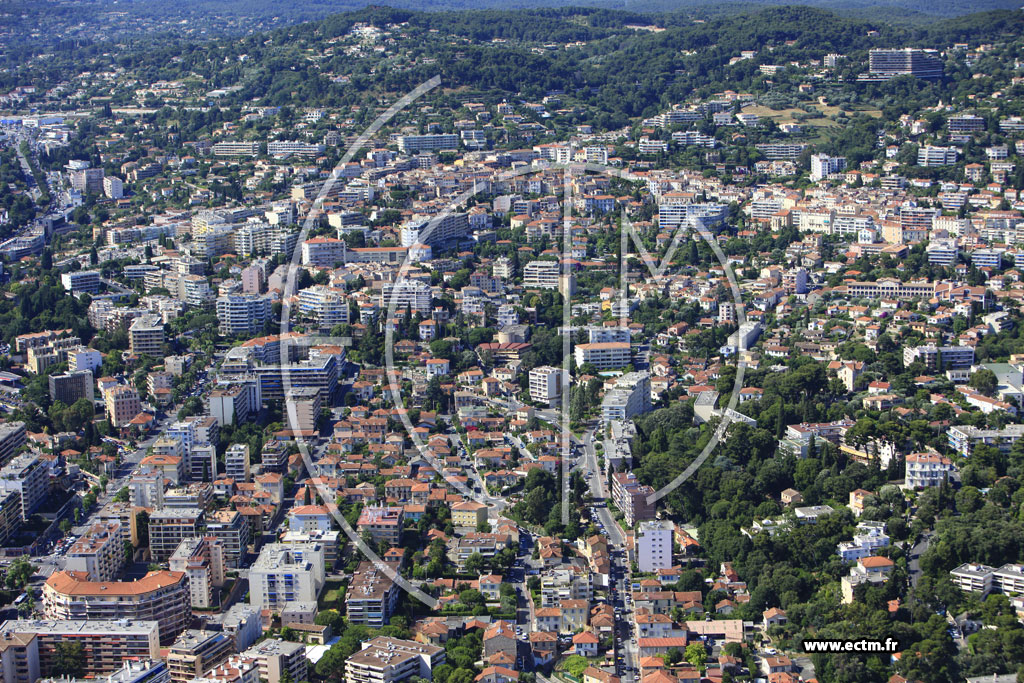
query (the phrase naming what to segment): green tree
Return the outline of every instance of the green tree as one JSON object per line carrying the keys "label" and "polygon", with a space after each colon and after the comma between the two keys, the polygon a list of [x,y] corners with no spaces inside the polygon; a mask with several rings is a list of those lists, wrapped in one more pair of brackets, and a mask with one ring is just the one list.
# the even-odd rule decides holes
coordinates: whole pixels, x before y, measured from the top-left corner
{"label": "green tree", "polygon": [[702,670],[707,658],[707,653],[704,644],[697,642],[686,645],[684,657],[686,661]]}
{"label": "green tree", "polygon": [[80,642],[66,641],[57,644],[52,666],[51,674],[58,677],[79,678],[84,672],[84,666],[85,659],[83,646]]}

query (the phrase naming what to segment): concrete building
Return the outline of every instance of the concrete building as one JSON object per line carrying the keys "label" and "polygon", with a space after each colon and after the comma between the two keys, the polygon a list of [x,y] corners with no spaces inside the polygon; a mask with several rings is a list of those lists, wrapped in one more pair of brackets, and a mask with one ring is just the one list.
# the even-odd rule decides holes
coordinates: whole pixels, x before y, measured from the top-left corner
{"label": "concrete building", "polygon": [[631,526],[640,521],[655,518],[655,504],[648,502],[648,497],[654,494],[654,489],[649,486],[640,484],[632,472],[617,472],[612,474],[612,493],[613,501],[618,509],[623,512],[625,522]]}
{"label": "concrete building", "polygon": [[83,398],[91,402],[94,400],[94,384],[93,375],[90,370],[80,370],[54,375],[49,375],[48,379],[50,399],[54,402],[59,401],[69,406]]}
{"label": "concrete building", "polygon": [[[390,617],[397,606],[402,589],[390,579],[386,573],[369,561],[361,561],[353,575],[349,587],[345,594],[346,616],[349,623],[366,625],[372,628],[379,628],[389,623]],[[398,567],[397,563],[388,564],[397,573]]]}
{"label": "concrete building", "polygon": [[272,301],[268,296],[232,294],[220,297],[216,300],[216,311],[219,323],[219,332],[226,336],[240,336],[257,334],[263,330],[265,323],[272,318]]}
{"label": "concrete building", "polygon": [[90,581],[99,582],[112,581],[119,577],[125,561],[124,541],[120,521],[95,523],[68,551],[65,566],[66,570],[85,574]]}
{"label": "concrete building", "polygon": [[810,177],[812,181],[818,181],[841,172],[846,169],[847,161],[845,157],[832,157],[826,154],[816,154],[811,156],[811,173]]}
{"label": "concrete building", "polygon": [[142,411],[140,397],[135,387],[126,385],[119,385],[105,392],[105,401],[107,418],[113,428],[121,428],[126,426]]}
{"label": "concrete building", "polygon": [[892,48],[874,48],[869,51],[869,75],[872,79],[885,80],[902,75],[910,75],[924,79],[934,79],[941,78],[944,72],[942,60],[936,51],[913,48],[896,49]]}
{"label": "concrete building", "polygon": [[415,154],[422,151],[458,150],[459,136],[454,134],[427,134],[425,135],[405,135],[399,136],[397,142],[399,150],[405,154]]}
{"label": "concrete building", "polygon": [[186,630],[179,635],[170,648],[167,655],[167,662],[172,683],[183,683],[202,676],[206,671],[215,667],[229,657],[234,651],[232,638],[223,632],[216,631]]}
{"label": "concrete building", "polygon": [[247,444],[236,443],[231,445],[225,453],[225,476],[239,482],[246,482],[250,481],[250,455],[249,448]]}
{"label": "concrete building", "polygon": [[129,329],[129,349],[133,354],[142,355],[148,355],[154,358],[160,358],[164,356],[163,348],[165,341],[165,333],[163,319],[158,315],[144,315],[133,320]]}
{"label": "concrete building", "polygon": [[363,508],[357,523],[357,531],[361,534],[367,534],[374,543],[386,543],[390,546],[399,546],[401,538],[401,534],[404,527],[404,511],[402,507],[396,506],[368,506]]}
{"label": "concrete building", "polygon": [[[81,667],[83,676],[91,678],[119,671],[128,660],[156,661],[160,659],[158,622],[150,620],[134,621],[97,619],[93,620],[29,620],[7,621],[0,625],[0,649],[15,649],[17,663],[15,676],[8,678],[5,671],[4,682],[34,683],[41,677],[54,675],[56,660],[60,645],[78,642],[82,647]],[[158,678],[145,683],[158,683]],[[4,651],[5,666],[7,657]]]}
{"label": "concrete building", "polygon": [[47,465],[36,453],[26,452],[15,457],[0,469],[0,494],[15,492],[20,496],[22,521],[28,521],[32,514],[49,496],[49,470]]}
{"label": "concrete building", "polygon": [[209,400],[209,409],[210,415],[216,418],[221,425],[234,425],[243,424],[255,418],[259,412],[261,403],[259,390],[260,386],[257,381],[235,384],[225,388],[216,388],[211,392]]}
{"label": "concrete building", "polygon": [[226,569],[225,565],[223,543],[217,538],[210,536],[183,539],[169,559],[169,567],[171,571],[187,574],[190,596],[190,603],[193,608],[207,609],[213,606],[213,588],[224,586]]}
{"label": "concrete building", "polygon": [[655,572],[660,569],[668,569],[672,567],[672,554],[674,530],[674,525],[671,521],[663,520],[648,520],[638,523],[635,542],[638,567],[641,572]]}
{"label": "concrete building", "polygon": [[905,347],[903,351],[903,357],[905,365],[909,365],[919,359],[929,370],[944,370],[960,368],[970,368],[975,362],[975,349],[970,346],[949,346],[937,347],[933,345],[913,347]]}
{"label": "concrete building", "polygon": [[154,561],[161,562],[170,558],[183,539],[199,536],[202,530],[204,519],[204,511],[198,508],[183,508],[179,509],[161,508],[153,511],[150,515],[149,529],[150,549]]}
{"label": "concrete building", "polygon": [[532,369],[529,374],[529,391],[530,397],[533,401],[551,406],[559,405],[563,395],[569,388],[569,380],[568,375],[563,369],[550,366],[539,366]]}
{"label": "concrete building", "polygon": [[310,432],[315,432],[321,415],[322,403],[320,392],[316,387],[297,387],[287,392],[285,403],[285,414],[287,427],[293,431]]}
{"label": "concrete building", "polygon": [[0,467],[11,460],[19,449],[27,441],[27,434],[24,422],[18,421],[0,423]]}
{"label": "concrete building", "polygon": [[76,296],[83,293],[95,294],[99,292],[100,288],[101,280],[99,271],[87,270],[75,271],[61,274],[61,281],[66,291]]}
{"label": "concrete building", "polygon": [[651,392],[650,373],[646,371],[626,373],[616,378],[614,388],[607,390],[602,400],[602,414],[605,421],[610,422],[614,420],[623,421],[651,410]]}
{"label": "concrete building", "polygon": [[574,351],[576,366],[579,367],[589,363],[599,370],[606,370],[622,368],[632,363],[631,344],[624,342],[607,342],[599,343],[576,344]]}
{"label": "concrete building", "polygon": [[401,246],[408,249],[418,245],[423,245],[433,248],[442,248],[456,244],[467,237],[470,233],[468,214],[464,213],[451,213],[446,215],[432,216],[415,215],[400,227]]}
{"label": "concrete building", "polygon": [[141,579],[128,582],[90,582],[85,575],[75,572],[59,571],[51,575],[43,585],[43,608],[47,619],[100,621],[105,620],[151,620],[159,623],[159,638],[162,643],[171,642],[185,627],[190,616],[190,601],[186,575],[179,572],[161,571],[150,572]]}
{"label": "concrete building", "polygon": [[286,672],[289,680],[298,682],[308,680],[305,645],[279,639],[268,639],[254,645],[242,653],[243,657],[255,659],[258,665],[261,680],[270,683],[281,683],[283,677]]}
{"label": "concrete building", "polygon": [[362,649],[346,659],[345,676],[346,683],[399,683],[415,677],[431,681],[433,670],[446,662],[445,648],[418,642],[381,636],[362,643]]}
{"label": "concrete building", "polygon": [[288,602],[316,602],[325,578],[324,548],[318,544],[288,544],[272,543],[264,546],[249,573],[250,603],[254,608],[265,609],[280,613]]}
{"label": "concrete building", "polygon": [[109,199],[117,200],[123,198],[123,181],[119,178],[115,176],[107,176],[103,178],[103,189],[105,196]]}
{"label": "concrete building", "polygon": [[225,509],[211,512],[206,515],[205,534],[218,540],[222,543],[223,559],[228,568],[237,568],[243,566],[248,546],[251,540],[252,534],[247,517],[236,510]]}

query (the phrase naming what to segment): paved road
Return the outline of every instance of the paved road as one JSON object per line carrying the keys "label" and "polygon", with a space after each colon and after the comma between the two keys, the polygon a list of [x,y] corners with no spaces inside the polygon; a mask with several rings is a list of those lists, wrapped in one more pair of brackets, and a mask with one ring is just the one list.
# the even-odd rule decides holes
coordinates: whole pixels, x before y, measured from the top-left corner
{"label": "paved road", "polygon": [[922,539],[910,550],[910,560],[908,564],[908,570],[910,574],[911,585],[915,587],[921,575],[920,558],[927,550],[934,536],[934,532],[930,531],[923,534]]}

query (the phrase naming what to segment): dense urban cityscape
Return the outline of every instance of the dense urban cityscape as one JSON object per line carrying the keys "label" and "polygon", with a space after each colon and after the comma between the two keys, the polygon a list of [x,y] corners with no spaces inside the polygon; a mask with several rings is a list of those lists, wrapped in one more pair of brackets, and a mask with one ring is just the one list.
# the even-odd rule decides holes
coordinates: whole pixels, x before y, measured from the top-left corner
{"label": "dense urban cityscape", "polygon": [[63,2],[49,16],[7,11],[0,79],[0,681],[138,683],[806,683],[1024,681],[1024,12],[1016,8],[903,23],[803,7],[744,9],[716,16],[574,8],[433,12],[373,7],[298,24],[324,14],[222,15],[170,37],[178,11],[118,5],[91,24]]}

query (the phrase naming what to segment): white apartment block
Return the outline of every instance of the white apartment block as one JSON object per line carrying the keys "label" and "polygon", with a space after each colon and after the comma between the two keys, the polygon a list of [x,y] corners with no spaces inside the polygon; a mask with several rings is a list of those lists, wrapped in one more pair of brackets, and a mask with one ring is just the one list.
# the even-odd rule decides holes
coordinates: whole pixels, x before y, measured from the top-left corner
{"label": "white apartment block", "polygon": [[278,613],[290,602],[316,602],[324,582],[325,564],[323,547],[316,543],[286,545],[278,543],[264,545],[258,558],[249,571],[250,603],[255,609],[267,609]]}
{"label": "white apartment block", "polygon": [[631,345],[625,342],[605,342],[599,343],[576,344],[574,351],[577,368],[588,363],[594,366],[599,370],[617,369],[632,364]]}
{"label": "white apartment block", "polygon": [[558,289],[562,277],[561,264],[557,261],[532,261],[527,263],[523,270],[523,284],[525,288]]}
{"label": "white apartment block", "polygon": [[618,421],[624,421],[633,417],[651,410],[651,391],[650,374],[644,371],[627,373],[616,378],[614,387],[606,392],[602,400],[602,414],[605,422]]}
{"label": "white apartment block", "polygon": [[962,590],[970,592],[980,592],[983,596],[990,592],[1009,594],[1017,594],[1024,593],[1024,564],[1007,564],[997,569],[986,565],[966,563],[949,572],[953,583]]}
{"label": "white apartment block", "polygon": [[414,678],[431,680],[433,669],[446,662],[446,651],[442,647],[411,641],[381,636],[362,643],[362,649],[348,658],[345,667],[345,683],[398,683]]}
{"label": "white apartment block", "polygon": [[956,470],[955,466],[949,458],[941,455],[930,453],[914,453],[906,455],[905,485],[909,488],[939,487],[947,477]]}
{"label": "white apartment block", "polygon": [[636,550],[638,567],[641,572],[654,572],[660,569],[667,569],[672,567],[672,557],[674,525],[671,521],[663,520],[647,520],[639,523],[636,534]]}
{"label": "white apartment block", "polygon": [[547,366],[540,366],[531,370],[529,376],[529,391],[531,400],[549,405],[556,405],[560,402],[563,392],[568,390],[569,382],[568,376],[563,369]]}
{"label": "white apartment block", "polygon": [[618,326],[588,326],[586,329],[589,343],[608,343],[606,342],[629,343],[631,340],[631,331],[628,327]]}
{"label": "white apartment block", "polygon": [[885,532],[885,523],[865,521],[858,524],[852,540],[844,542],[838,544],[837,552],[844,561],[853,561],[873,555],[877,549],[889,546],[891,540]]}
{"label": "white apartment block", "polygon": [[458,150],[459,138],[456,134],[428,134],[426,135],[407,135],[399,136],[397,141],[399,150],[403,153],[408,154],[414,154],[422,151],[445,150]]}

